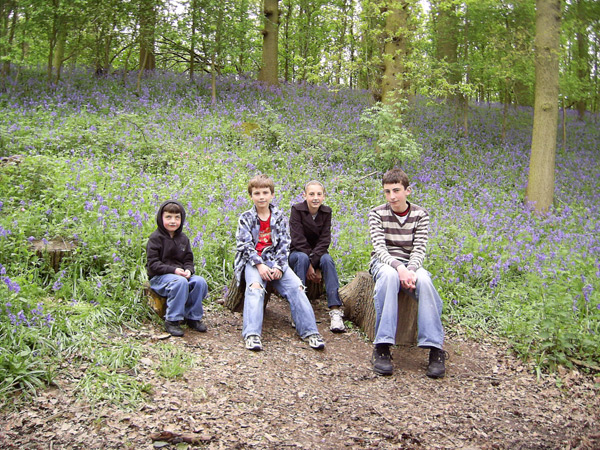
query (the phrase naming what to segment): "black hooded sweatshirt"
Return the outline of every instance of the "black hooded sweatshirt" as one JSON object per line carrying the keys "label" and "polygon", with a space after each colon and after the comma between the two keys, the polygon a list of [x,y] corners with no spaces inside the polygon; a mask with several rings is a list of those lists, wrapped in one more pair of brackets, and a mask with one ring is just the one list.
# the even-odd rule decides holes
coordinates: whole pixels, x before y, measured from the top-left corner
{"label": "black hooded sweatshirt", "polygon": [[[150,236],[146,247],[147,255],[147,273],[149,279],[157,275],[162,275],[172,273],[178,268],[188,269],[194,275],[194,270],[193,255],[189,239],[182,231],[185,221],[186,214],[183,206],[179,201],[170,200],[161,204],[158,210],[156,218],[158,228]],[[169,203],[176,203],[181,209],[181,225],[175,232],[173,238],[164,226],[162,218],[164,207]]]}

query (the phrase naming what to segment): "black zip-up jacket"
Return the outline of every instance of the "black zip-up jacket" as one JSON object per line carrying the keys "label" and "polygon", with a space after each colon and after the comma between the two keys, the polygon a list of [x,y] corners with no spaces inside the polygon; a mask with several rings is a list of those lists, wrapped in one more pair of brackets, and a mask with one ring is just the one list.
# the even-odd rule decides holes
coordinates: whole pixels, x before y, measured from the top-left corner
{"label": "black zip-up jacket", "polygon": [[307,202],[303,201],[292,206],[289,225],[290,227],[291,240],[290,251],[297,251],[302,252],[308,255],[314,269],[319,268],[320,259],[323,254],[327,253],[331,240],[331,228],[332,208],[322,204],[319,208],[316,219],[313,219],[308,208]]}
{"label": "black zip-up jacket", "polygon": [[[189,269],[192,274],[195,274],[193,256],[189,239],[182,231],[185,221],[185,210],[181,202],[170,200],[161,204],[158,210],[156,218],[158,228],[150,236],[146,246],[147,258],[147,273],[149,279],[157,275],[162,275],[170,273],[174,273],[177,268]],[[164,226],[162,219],[163,209],[169,203],[176,203],[181,209],[181,224],[172,238]]]}

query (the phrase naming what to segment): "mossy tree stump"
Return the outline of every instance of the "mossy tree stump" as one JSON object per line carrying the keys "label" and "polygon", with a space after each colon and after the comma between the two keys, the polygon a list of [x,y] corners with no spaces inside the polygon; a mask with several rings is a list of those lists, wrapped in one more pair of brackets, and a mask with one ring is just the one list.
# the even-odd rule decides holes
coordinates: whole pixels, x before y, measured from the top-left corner
{"label": "mossy tree stump", "polygon": [[64,258],[72,253],[76,246],[74,242],[60,238],[56,238],[51,240],[34,240],[30,242],[39,258],[47,260],[49,266],[56,272],[58,272],[60,267],[61,262]]}
{"label": "mossy tree stump", "polygon": [[[227,293],[223,305],[234,312],[242,312],[243,310],[245,292],[246,288],[246,284],[243,279],[238,287],[235,277],[229,282]],[[324,290],[323,283],[318,284],[308,281],[306,290],[307,296],[311,302],[320,297]],[[264,299],[264,306],[265,310],[272,293],[279,295],[270,282],[266,286],[266,291]]]}
{"label": "mossy tree stump", "polygon": [[[375,284],[371,275],[365,271],[360,271],[350,283],[340,289],[339,294],[344,306],[344,312],[345,318],[351,321],[360,327],[367,335],[371,341],[375,339],[375,327],[376,315],[373,297]],[[416,301],[402,290],[398,295],[398,319],[396,335],[396,343],[399,345],[414,345],[417,340],[417,321],[418,305]]]}
{"label": "mossy tree stump", "polygon": [[145,282],[143,286],[143,290],[144,294],[147,299],[148,304],[155,313],[162,319],[164,319],[166,313],[167,305],[166,298],[161,296],[151,289],[149,282]]}

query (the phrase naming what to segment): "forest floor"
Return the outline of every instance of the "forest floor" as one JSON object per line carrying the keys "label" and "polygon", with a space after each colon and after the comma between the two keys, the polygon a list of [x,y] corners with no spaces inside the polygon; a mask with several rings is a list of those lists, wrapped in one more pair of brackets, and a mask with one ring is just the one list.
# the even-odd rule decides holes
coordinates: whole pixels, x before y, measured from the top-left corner
{"label": "forest floor", "polygon": [[137,373],[138,380],[152,384],[153,390],[145,404],[133,412],[102,403],[93,405],[73,393],[82,369],[78,368],[57,380],[56,386],[40,392],[34,400],[5,408],[0,417],[0,449],[149,449],[153,448],[262,449],[345,449],[600,449],[600,390],[596,387],[600,381],[575,371],[562,371],[560,388],[555,377],[535,378],[531,368],[509,355],[500,344],[475,342],[457,335],[448,336],[446,348],[450,355],[445,379],[433,380],[426,377],[427,350],[402,346],[393,351],[395,374],[389,378],[374,375],[370,362],[372,345],[356,330],[334,335],[328,330],[329,318],[322,302],[315,306],[319,328],[326,341],[325,351],[314,351],[299,339],[290,324],[289,310],[283,300],[273,296],[268,306],[263,329],[264,352],[247,352],[241,339],[242,315],[217,307],[208,308],[205,320],[210,330],[204,334],[187,331],[185,337],[168,340],[194,354],[197,364],[173,381],[157,375],[150,351],[164,332],[156,324],[127,335],[148,349]]}

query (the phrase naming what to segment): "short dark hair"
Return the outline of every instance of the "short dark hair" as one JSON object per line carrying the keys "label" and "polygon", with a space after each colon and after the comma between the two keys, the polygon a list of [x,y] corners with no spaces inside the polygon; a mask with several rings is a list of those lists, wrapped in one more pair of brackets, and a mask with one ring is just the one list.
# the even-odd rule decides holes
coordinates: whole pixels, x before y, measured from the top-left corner
{"label": "short dark hair", "polygon": [[398,183],[403,185],[405,189],[409,187],[410,183],[409,178],[403,170],[396,168],[387,171],[383,176],[382,181],[382,185],[391,184],[398,184]]}
{"label": "short dark hair", "polygon": [[166,212],[174,214],[181,214],[182,212],[181,208],[178,204],[173,202],[169,202],[163,207],[162,212]]}
{"label": "short dark hair", "polygon": [[248,186],[248,191],[249,195],[252,195],[252,190],[256,188],[263,188],[268,187],[273,195],[274,191],[274,183],[272,179],[266,175],[261,174],[255,176],[249,181]]}

